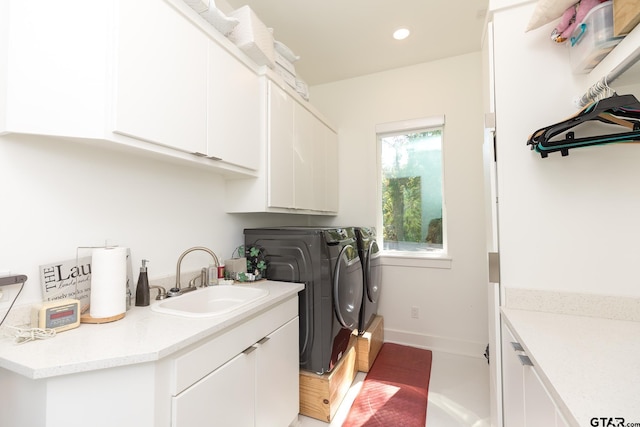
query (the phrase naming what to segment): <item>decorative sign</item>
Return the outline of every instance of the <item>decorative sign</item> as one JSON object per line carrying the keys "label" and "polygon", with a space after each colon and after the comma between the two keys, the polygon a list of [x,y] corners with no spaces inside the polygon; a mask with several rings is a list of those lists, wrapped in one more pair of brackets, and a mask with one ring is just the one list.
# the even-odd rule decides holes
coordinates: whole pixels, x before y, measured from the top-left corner
{"label": "decorative sign", "polygon": [[91,274],[91,256],[78,259],[76,264],[76,259],[40,266],[40,278],[43,296],[43,301],[49,301],[70,298],[78,299],[81,303],[81,308],[89,305]]}
{"label": "decorative sign", "polygon": [[[40,266],[40,280],[42,289],[43,301],[61,300],[62,299],[71,298],[80,300],[81,310],[86,311],[89,306],[90,300],[91,276],[91,256],[86,256],[76,259],[58,262],[51,264]],[[127,299],[133,294],[134,288],[130,249],[127,249]]]}

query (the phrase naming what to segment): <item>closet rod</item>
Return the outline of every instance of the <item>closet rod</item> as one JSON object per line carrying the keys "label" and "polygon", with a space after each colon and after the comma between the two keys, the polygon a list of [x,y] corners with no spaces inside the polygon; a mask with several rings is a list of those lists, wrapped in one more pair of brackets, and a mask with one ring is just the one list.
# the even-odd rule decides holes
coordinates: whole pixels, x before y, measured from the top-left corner
{"label": "closet rod", "polygon": [[614,91],[607,86],[635,64],[639,59],[640,49],[637,49],[634,54],[630,55],[609,73],[596,82],[593,86],[590,87],[582,97],[577,100],[578,107],[583,107],[604,97],[611,96]]}

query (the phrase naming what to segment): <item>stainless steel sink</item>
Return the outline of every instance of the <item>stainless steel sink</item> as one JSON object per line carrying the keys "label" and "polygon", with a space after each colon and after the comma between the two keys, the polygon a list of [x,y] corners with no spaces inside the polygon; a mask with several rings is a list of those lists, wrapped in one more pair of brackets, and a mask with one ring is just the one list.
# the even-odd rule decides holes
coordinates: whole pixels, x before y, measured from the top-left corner
{"label": "stainless steel sink", "polygon": [[151,309],[157,312],[187,317],[210,317],[229,313],[268,295],[270,293],[265,289],[233,285],[219,285],[201,289],[176,297],[172,297],[153,304],[151,305]]}

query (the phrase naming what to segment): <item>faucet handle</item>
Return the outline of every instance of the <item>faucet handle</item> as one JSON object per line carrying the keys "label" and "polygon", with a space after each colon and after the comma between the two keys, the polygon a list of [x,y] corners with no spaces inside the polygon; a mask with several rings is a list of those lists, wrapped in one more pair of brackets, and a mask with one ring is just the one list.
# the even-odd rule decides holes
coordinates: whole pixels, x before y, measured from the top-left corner
{"label": "faucet handle", "polygon": [[155,299],[158,300],[162,300],[166,298],[167,298],[167,292],[165,288],[161,286],[157,285],[151,285],[150,284],[149,289],[158,289],[158,293]]}

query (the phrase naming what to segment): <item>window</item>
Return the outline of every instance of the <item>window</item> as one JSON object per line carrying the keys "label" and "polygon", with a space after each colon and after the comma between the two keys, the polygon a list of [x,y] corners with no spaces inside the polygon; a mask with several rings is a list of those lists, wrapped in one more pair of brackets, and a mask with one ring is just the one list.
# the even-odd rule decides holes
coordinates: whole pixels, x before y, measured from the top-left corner
{"label": "window", "polygon": [[442,149],[444,117],[432,118],[385,124],[376,126],[379,152],[380,170],[380,193],[382,220],[382,238],[384,250],[417,253],[443,253],[445,249],[445,235],[443,227],[444,209],[443,186],[443,164]]}

